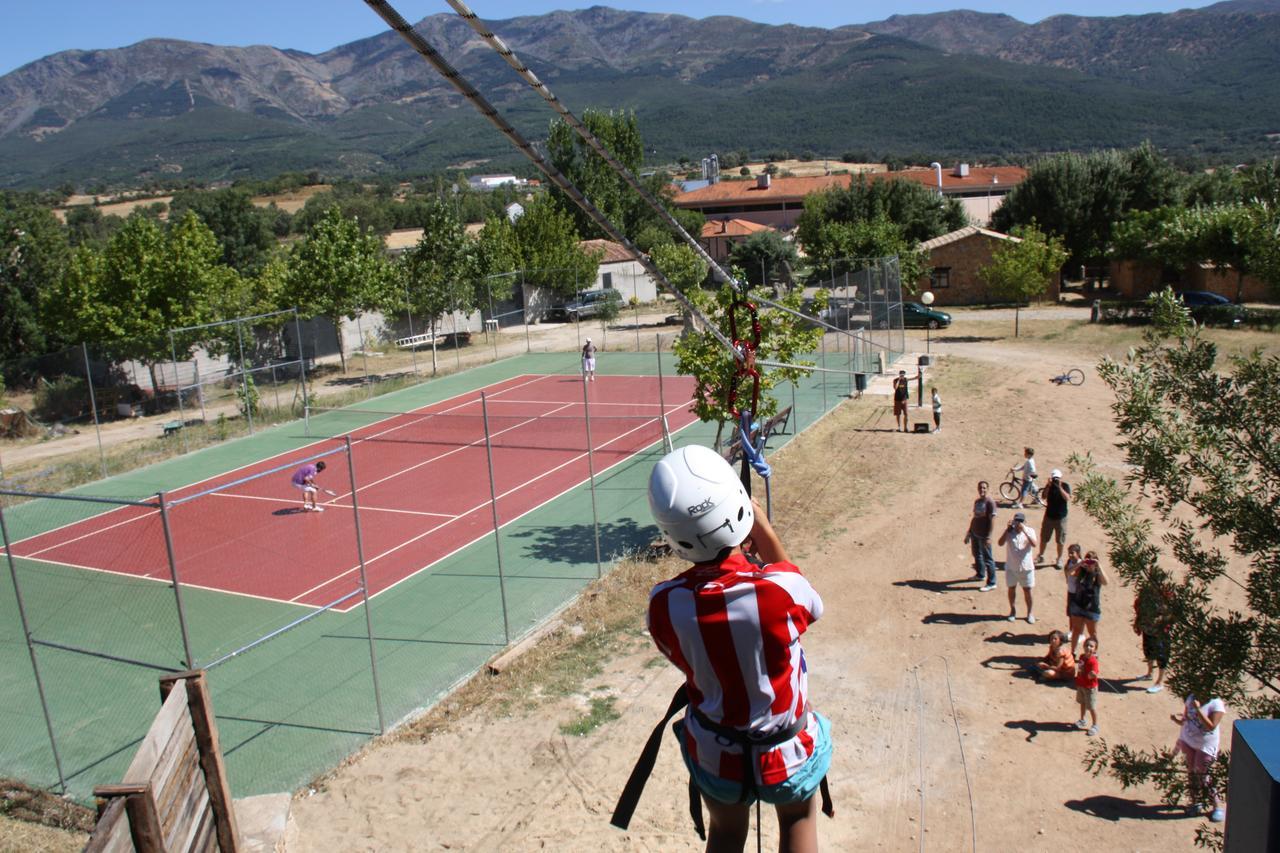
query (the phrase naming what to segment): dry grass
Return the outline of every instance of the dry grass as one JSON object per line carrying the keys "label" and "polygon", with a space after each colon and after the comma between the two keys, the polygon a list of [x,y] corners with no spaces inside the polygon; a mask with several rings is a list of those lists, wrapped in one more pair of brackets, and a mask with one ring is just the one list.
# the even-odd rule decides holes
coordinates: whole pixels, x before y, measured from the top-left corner
{"label": "dry grass", "polygon": [[320,193],[329,191],[331,187],[327,185],[314,185],[302,187],[296,190],[272,195],[257,196],[251,200],[254,205],[260,207],[267,207],[274,203],[278,209],[293,214],[302,209],[310,198]]}
{"label": "dry grass", "polygon": [[94,811],[48,792],[33,788],[17,781],[4,779],[0,781],[0,853],[11,851],[69,851],[82,849],[95,822]]}

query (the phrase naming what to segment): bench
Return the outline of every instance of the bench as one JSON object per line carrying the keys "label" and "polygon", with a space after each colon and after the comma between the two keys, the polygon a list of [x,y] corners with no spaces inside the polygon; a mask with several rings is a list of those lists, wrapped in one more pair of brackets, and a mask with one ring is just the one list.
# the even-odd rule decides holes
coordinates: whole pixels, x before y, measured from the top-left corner
{"label": "bench", "polygon": [[168,421],[162,425],[163,437],[168,437],[176,434],[184,427],[184,423],[180,420]]}

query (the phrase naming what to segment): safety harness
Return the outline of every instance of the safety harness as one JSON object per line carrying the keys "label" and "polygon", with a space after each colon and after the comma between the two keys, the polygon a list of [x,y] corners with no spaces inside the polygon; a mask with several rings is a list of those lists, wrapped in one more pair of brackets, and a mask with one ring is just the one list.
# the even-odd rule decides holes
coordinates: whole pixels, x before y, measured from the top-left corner
{"label": "safety harness", "polygon": [[[806,728],[809,714],[808,709],[792,724],[763,736],[755,736],[748,732],[724,726],[709,719],[696,708],[689,705],[687,686],[682,684],[675,693],[663,717],[651,733],[630,775],[616,806],[610,822],[614,826],[624,830],[628,827],[646,783],[654,768],[666,726],[685,707],[704,728],[742,748],[745,769],[739,802],[749,802],[758,791],[754,775],[759,765],[759,753],[789,741]],[[700,839],[706,840],[700,792],[691,774],[688,785],[690,816]],[[820,782],[821,810],[829,817],[834,817],[834,809],[826,776]],[[683,723],[676,721],[672,729],[680,736]]]}

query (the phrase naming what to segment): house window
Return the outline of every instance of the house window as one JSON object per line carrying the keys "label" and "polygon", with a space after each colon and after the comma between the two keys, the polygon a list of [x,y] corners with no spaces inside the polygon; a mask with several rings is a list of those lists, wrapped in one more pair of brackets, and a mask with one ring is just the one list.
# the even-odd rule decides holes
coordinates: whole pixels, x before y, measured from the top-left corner
{"label": "house window", "polygon": [[941,289],[950,287],[950,268],[944,267],[934,267],[930,275],[932,289]]}
{"label": "house window", "polygon": [[612,273],[606,272],[602,274],[602,281],[604,289],[613,289],[612,278]]}

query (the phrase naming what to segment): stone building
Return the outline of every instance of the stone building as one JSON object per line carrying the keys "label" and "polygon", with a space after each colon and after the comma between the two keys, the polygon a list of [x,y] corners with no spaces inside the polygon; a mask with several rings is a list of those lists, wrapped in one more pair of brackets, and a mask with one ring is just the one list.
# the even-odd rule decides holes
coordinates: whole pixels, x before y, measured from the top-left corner
{"label": "stone building", "polygon": [[1151,261],[1117,260],[1110,263],[1109,273],[1112,289],[1117,296],[1130,299],[1140,299],[1167,286],[1180,290],[1209,291],[1238,302],[1277,302],[1277,294],[1258,277],[1247,275],[1240,280],[1234,269],[1216,270],[1213,264],[1206,262],[1190,265],[1180,270]]}
{"label": "stone building", "polygon": [[[931,273],[916,282],[917,293],[929,290],[934,294],[936,306],[957,305],[988,304],[997,300],[989,294],[987,284],[978,276],[978,271],[991,263],[994,249],[1003,241],[1018,241],[1017,237],[974,226],[969,226],[922,243],[919,248],[928,254],[927,264]],[[1043,298],[1053,301],[1058,299],[1061,285],[1060,276],[1055,274]]]}

